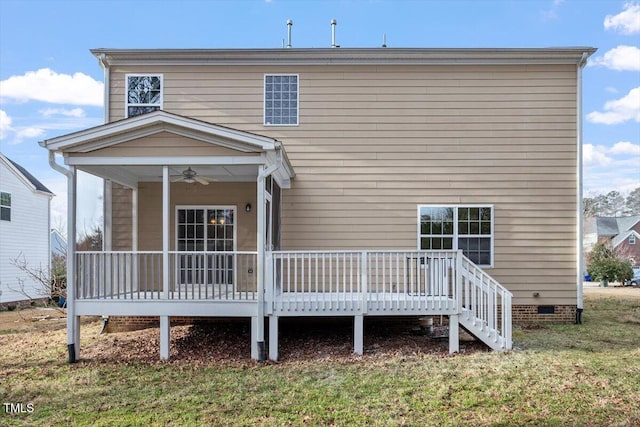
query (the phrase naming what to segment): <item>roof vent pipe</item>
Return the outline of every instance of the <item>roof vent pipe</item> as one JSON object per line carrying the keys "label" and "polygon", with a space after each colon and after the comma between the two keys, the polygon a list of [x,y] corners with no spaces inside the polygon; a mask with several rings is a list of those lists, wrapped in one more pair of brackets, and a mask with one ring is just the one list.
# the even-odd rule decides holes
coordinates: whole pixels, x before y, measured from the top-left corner
{"label": "roof vent pipe", "polygon": [[290,19],[288,19],[286,23],[287,25],[287,33],[288,39],[287,48],[291,48],[292,47],[291,40],[291,36],[293,21]]}
{"label": "roof vent pipe", "polygon": [[334,48],[339,47],[336,45],[335,34],[335,30],[337,22],[336,19],[332,19],[331,22],[331,47]]}
{"label": "roof vent pipe", "polygon": [[387,47],[387,37],[386,33],[383,33],[383,40],[382,47],[385,48]]}

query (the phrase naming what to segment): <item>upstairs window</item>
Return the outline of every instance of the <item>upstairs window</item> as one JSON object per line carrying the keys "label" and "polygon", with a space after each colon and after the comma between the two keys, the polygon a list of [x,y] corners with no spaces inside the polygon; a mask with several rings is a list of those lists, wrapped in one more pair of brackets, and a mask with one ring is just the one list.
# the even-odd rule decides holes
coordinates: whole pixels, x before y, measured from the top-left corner
{"label": "upstairs window", "polygon": [[0,220],[11,221],[11,194],[4,192],[0,192]]}
{"label": "upstairs window", "polygon": [[264,88],[264,126],[293,126],[298,125],[298,104],[299,96],[298,75],[265,75]]}
{"label": "upstairs window", "polygon": [[633,234],[632,233],[629,237],[629,245],[635,245],[636,241],[636,236]]}
{"label": "upstairs window", "polygon": [[126,108],[127,117],[132,117],[162,109],[162,75],[152,75],[130,74],[126,76],[127,87]]}
{"label": "upstairs window", "polygon": [[493,208],[489,206],[439,206],[423,205],[418,208],[419,239],[418,246],[420,250],[461,250],[471,261],[480,266],[489,267],[493,266]]}

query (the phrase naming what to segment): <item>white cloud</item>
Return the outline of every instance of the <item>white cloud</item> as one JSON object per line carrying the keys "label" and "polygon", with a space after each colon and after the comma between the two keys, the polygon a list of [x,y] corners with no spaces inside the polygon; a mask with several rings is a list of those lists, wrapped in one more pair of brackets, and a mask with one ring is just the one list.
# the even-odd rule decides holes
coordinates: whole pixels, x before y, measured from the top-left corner
{"label": "white cloud", "polygon": [[616,154],[621,154],[640,155],[640,144],[634,144],[630,142],[626,141],[620,141],[615,144],[610,150],[611,153]]}
{"label": "white cloud", "polygon": [[640,33],[640,3],[629,2],[624,5],[623,11],[616,15],[606,15],[604,22],[604,28],[607,30],[611,29],[620,33],[629,35],[633,34]]}
{"label": "white cloud", "polygon": [[543,10],[540,13],[543,19],[547,21],[556,20],[559,18],[558,13],[559,6],[563,3],[564,3],[565,0],[554,0],[551,2],[551,6],[549,9]]}
{"label": "white cloud", "polygon": [[40,113],[45,117],[49,117],[58,115],[60,116],[75,117],[79,118],[87,116],[84,110],[80,108],[69,109],[65,109],[47,108],[49,109],[40,110]]}
{"label": "white cloud", "polygon": [[103,106],[103,83],[95,80],[91,77],[79,72],[72,75],[64,74],[59,74],[47,67],[36,71],[30,71],[21,76],[12,76],[0,82],[0,92],[3,98],[8,98],[23,102],[33,100],[56,104]]}
{"label": "white cloud", "polygon": [[583,166],[606,166],[610,165],[613,160],[606,155],[606,147],[602,146],[597,146],[590,144],[584,144],[583,149]]}
{"label": "white cloud", "polygon": [[640,71],[640,49],[634,46],[621,45],[606,52],[603,56],[596,58],[588,64],[591,66],[603,66],[607,68],[619,71]]}
{"label": "white cloud", "polygon": [[12,130],[11,123],[12,125],[12,119],[7,114],[4,110],[0,110],[0,140],[3,139],[7,136],[8,132]]}
{"label": "white cloud", "polygon": [[606,102],[604,106],[605,113],[596,111],[592,112],[587,115],[587,120],[594,123],[611,124],[617,124],[625,122],[629,120],[640,122],[640,87],[635,88],[630,90],[627,95],[619,99]]}
{"label": "white cloud", "polygon": [[620,141],[610,147],[602,145],[584,144],[583,149],[584,181],[585,193],[604,194],[614,189],[623,192],[629,191],[638,187],[638,165],[640,161],[640,145],[625,141]]}
{"label": "white cloud", "polygon": [[620,92],[615,87],[611,86],[607,86],[605,89],[605,91],[613,94],[617,94]]}
{"label": "white cloud", "polygon": [[44,129],[36,127],[24,127],[26,128],[15,129],[15,134],[13,142],[15,145],[21,142],[25,139],[42,137],[45,133]]}

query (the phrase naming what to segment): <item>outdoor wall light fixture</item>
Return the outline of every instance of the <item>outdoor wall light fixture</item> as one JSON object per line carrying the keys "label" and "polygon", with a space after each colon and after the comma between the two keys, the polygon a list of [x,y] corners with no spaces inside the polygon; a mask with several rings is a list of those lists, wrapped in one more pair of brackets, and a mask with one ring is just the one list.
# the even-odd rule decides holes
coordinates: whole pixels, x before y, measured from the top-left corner
{"label": "outdoor wall light fixture", "polygon": [[538,292],[534,292],[533,295],[533,297],[537,298],[540,297],[540,293]]}
{"label": "outdoor wall light fixture", "polygon": [[247,203],[245,207],[245,211],[248,213],[251,212],[252,208],[251,204],[249,203]]}

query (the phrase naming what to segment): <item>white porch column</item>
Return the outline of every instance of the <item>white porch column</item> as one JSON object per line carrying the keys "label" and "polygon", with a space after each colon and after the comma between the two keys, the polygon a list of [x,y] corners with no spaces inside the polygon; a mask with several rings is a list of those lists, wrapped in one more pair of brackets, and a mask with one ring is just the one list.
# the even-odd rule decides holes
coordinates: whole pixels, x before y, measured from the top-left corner
{"label": "white porch column", "polygon": [[79,317],[75,313],[75,302],[76,281],[75,277],[76,265],[76,259],[75,255],[76,251],[76,204],[77,172],[75,166],[69,166],[70,175],[67,180],[68,186],[68,217],[67,230],[68,234],[67,257],[66,263],[67,269],[67,339],[69,363],[74,363],[80,358],[80,324]]}
{"label": "white porch column", "polygon": [[138,192],[137,188],[132,189],[132,208],[131,212],[132,218],[132,251],[138,251]]}
{"label": "white porch column", "polygon": [[271,315],[269,318],[269,360],[277,361],[279,356],[278,351],[278,329],[279,317],[275,315]]}
{"label": "white porch column", "polygon": [[354,353],[358,355],[362,355],[363,353],[364,324],[364,315],[355,315],[354,318]]}
{"label": "white porch column", "polygon": [[162,221],[163,245],[162,249],[163,253],[163,290],[162,295],[164,299],[169,299],[169,249],[170,219],[170,187],[169,166],[163,166],[163,181],[162,204]]}
{"label": "white porch column", "polygon": [[455,353],[459,351],[459,317],[456,313],[456,315],[449,315],[449,353],[451,354]]}
{"label": "white porch column", "polygon": [[[252,337],[252,341],[255,340],[256,354],[254,358],[260,360],[264,360],[264,318],[265,264],[265,231],[266,227],[265,208],[265,179],[263,166],[259,166],[257,182],[257,237],[256,235],[257,249],[257,322],[252,322],[252,333],[255,327],[255,338]],[[252,342],[252,349],[255,344]]]}
{"label": "white porch column", "polygon": [[103,251],[112,251],[112,185],[112,181],[106,179],[104,180],[103,197],[103,219],[104,223],[103,238]]}
{"label": "white porch column", "polygon": [[[163,166],[163,181],[162,204],[162,211],[163,225],[162,229],[163,237],[163,286],[162,299],[169,299],[169,252],[170,194],[170,179],[168,166]],[[160,316],[160,358],[165,360],[169,358],[170,352],[170,321],[169,316]],[[135,196],[137,199],[137,191]]]}

